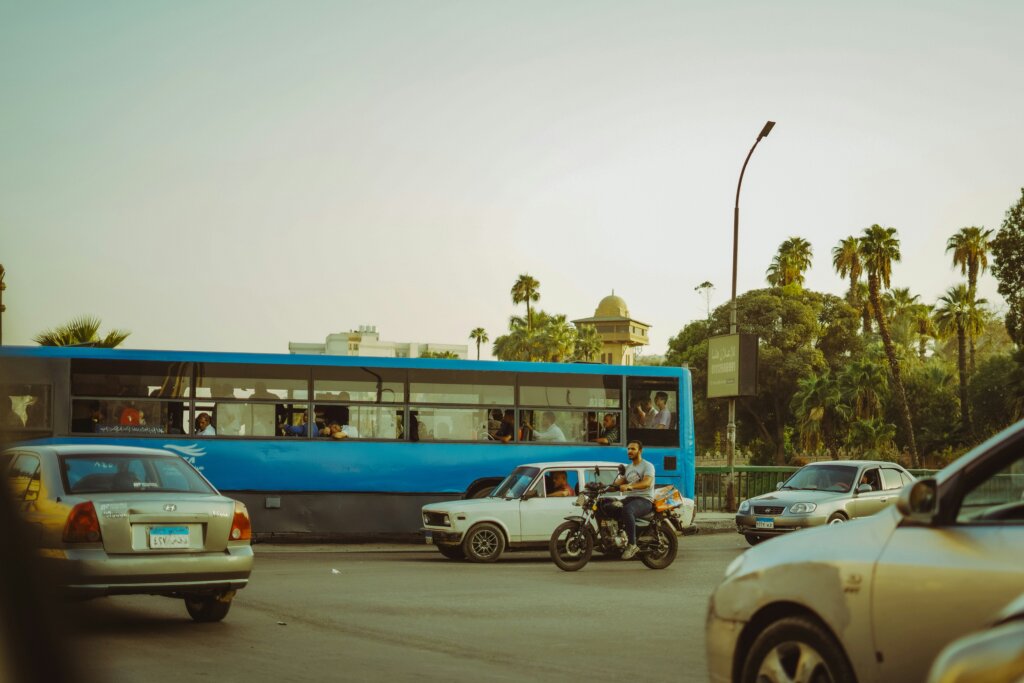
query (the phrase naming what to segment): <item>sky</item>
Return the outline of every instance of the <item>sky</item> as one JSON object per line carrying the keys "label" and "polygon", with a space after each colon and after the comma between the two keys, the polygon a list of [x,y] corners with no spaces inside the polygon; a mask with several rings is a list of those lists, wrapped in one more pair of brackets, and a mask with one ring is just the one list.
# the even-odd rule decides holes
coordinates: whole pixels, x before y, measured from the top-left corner
{"label": "sky", "polygon": [[[123,347],[287,353],[289,342],[321,342],[332,333],[375,324],[383,340],[470,344],[469,331],[484,326],[493,342],[524,307],[512,305],[509,290],[522,272],[540,280],[541,309],[583,319],[613,290],[627,302],[631,316],[652,326],[645,354],[664,354],[670,337],[706,312],[707,301],[694,288],[710,280],[712,308],[730,299],[733,209],[740,166],[766,120],[778,122],[751,157],[741,192],[738,290],[765,287],[765,271],[782,240],[796,235],[811,241],[815,258],[805,286],[842,295],[847,285],[831,268],[831,248],[874,223],[897,228],[903,256],[891,279],[931,303],[962,278],[945,251],[946,239],[965,225],[997,229],[1024,186],[1023,2],[631,1],[584,1],[160,2],[0,2],[0,261],[7,268],[3,344],[31,344],[34,335],[85,313],[132,333]],[[979,281],[980,295],[1002,307],[990,272]]]}

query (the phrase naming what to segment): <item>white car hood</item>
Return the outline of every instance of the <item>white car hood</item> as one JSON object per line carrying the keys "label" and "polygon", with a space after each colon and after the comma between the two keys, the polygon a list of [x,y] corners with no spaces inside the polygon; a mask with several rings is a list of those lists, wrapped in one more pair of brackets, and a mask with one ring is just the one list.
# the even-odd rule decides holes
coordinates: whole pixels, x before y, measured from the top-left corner
{"label": "white car hood", "polygon": [[423,511],[454,513],[454,512],[479,511],[483,511],[491,509],[502,509],[512,504],[518,503],[520,499],[510,499],[490,497],[486,498],[454,500],[450,501],[433,503],[423,506]]}

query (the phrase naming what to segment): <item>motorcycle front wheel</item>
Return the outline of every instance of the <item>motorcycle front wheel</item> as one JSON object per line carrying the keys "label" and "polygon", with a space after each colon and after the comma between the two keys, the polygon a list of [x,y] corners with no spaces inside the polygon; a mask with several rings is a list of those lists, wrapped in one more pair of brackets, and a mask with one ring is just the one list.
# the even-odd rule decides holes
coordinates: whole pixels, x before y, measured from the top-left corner
{"label": "motorcycle front wheel", "polygon": [[657,524],[655,528],[650,531],[651,535],[657,538],[657,545],[649,550],[641,551],[641,561],[650,569],[664,569],[673,563],[678,551],[678,540],[672,528],[667,524]]}
{"label": "motorcycle front wheel", "polygon": [[549,542],[549,551],[552,559],[559,568],[565,571],[577,571],[586,565],[592,556],[594,545],[593,537],[589,530],[577,521],[567,521],[558,526],[553,533]]}

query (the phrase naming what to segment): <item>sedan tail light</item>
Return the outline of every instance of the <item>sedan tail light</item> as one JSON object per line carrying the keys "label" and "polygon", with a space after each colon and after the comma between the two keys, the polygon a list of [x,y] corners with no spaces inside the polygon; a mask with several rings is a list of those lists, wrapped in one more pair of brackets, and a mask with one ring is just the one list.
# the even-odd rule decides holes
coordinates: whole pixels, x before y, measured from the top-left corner
{"label": "sedan tail light", "polygon": [[251,524],[249,515],[246,507],[242,502],[235,501],[234,506],[234,515],[228,539],[234,541],[251,539]]}
{"label": "sedan tail light", "polygon": [[100,528],[94,505],[90,500],[78,504],[72,509],[66,522],[63,534],[63,541],[69,543],[92,542],[98,542],[102,540]]}

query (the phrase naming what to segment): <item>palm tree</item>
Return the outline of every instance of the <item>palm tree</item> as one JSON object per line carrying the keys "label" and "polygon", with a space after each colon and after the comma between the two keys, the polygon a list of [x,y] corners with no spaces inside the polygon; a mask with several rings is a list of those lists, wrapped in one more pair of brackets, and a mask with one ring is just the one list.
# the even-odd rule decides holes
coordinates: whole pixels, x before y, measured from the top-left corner
{"label": "palm tree", "polygon": [[866,358],[850,363],[838,376],[840,392],[857,419],[870,419],[878,416],[881,411],[882,400],[887,390],[887,379],[883,369],[877,364]]}
{"label": "palm tree", "polygon": [[603,342],[595,326],[591,325],[582,325],[577,328],[577,337],[575,351],[575,357],[579,360],[591,361],[593,357],[600,353],[603,346]]}
{"label": "palm tree", "polygon": [[477,360],[480,360],[480,345],[489,341],[488,335],[485,329],[481,327],[477,327],[470,332],[469,337],[471,340],[475,340],[477,352]]}
{"label": "palm tree", "polygon": [[932,311],[931,307],[925,304],[915,304],[911,314],[912,315],[918,336],[918,353],[919,359],[923,361],[925,358],[928,340],[935,337],[936,331],[931,317]]}
{"label": "palm tree", "polygon": [[914,312],[920,295],[911,295],[909,288],[894,288],[883,295],[883,303],[889,319],[893,336],[901,345],[909,347],[912,343],[912,335],[917,328]]}
{"label": "palm tree", "polygon": [[119,346],[131,333],[123,330],[111,330],[105,337],[99,338],[100,319],[92,316],[85,315],[73,319],[69,322],[52,330],[45,330],[34,337],[35,342],[44,346],[90,345],[99,347],[112,348]]}
{"label": "palm tree", "polygon": [[887,423],[881,418],[875,418],[868,420],[861,420],[853,423],[847,441],[848,446],[863,450],[862,456],[877,456],[883,451],[891,448],[896,429],[894,425]]}
{"label": "palm tree", "polygon": [[528,330],[532,328],[531,302],[535,302],[539,300],[539,281],[527,274],[521,274],[511,289],[512,303],[516,304],[525,302],[527,309],[526,321]]}
{"label": "palm tree", "polygon": [[969,387],[969,377],[967,365],[967,339],[971,330],[977,327],[979,314],[978,304],[988,303],[984,300],[972,301],[968,286],[961,284],[948,289],[945,295],[940,298],[933,315],[934,324],[941,335],[949,337],[956,336],[958,347],[959,394],[961,409],[961,425],[966,436],[973,432],[970,415],[968,393]]}
{"label": "palm tree", "polygon": [[898,361],[881,300],[881,288],[890,286],[892,263],[900,261],[901,257],[895,228],[881,226],[875,224],[865,230],[860,240],[859,249],[862,263],[868,278],[869,297],[874,311],[874,315],[889,363],[893,384],[899,404],[900,413],[914,467],[918,467],[918,456],[912,421]]}
{"label": "palm tree", "polygon": [[[968,277],[968,295],[971,302],[975,302],[977,277],[979,273],[984,273],[988,266],[987,254],[990,249],[990,239],[992,231],[978,227],[972,226],[963,228],[947,240],[946,252],[953,252],[952,257],[954,267],[960,266],[961,274]],[[969,330],[968,337],[970,348],[970,372],[973,376],[975,370],[975,334]]]}
{"label": "palm tree", "polygon": [[826,410],[835,408],[840,401],[840,391],[826,370],[824,374],[805,377],[798,381],[798,389],[793,398],[791,404],[798,422],[801,449],[811,452],[817,451],[823,442],[823,423],[825,422]]}
{"label": "palm tree", "polygon": [[858,283],[863,270],[858,248],[858,239],[852,235],[840,241],[841,242],[832,250],[833,266],[840,277],[850,277],[850,288],[848,292],[848,300],[851,305],[858,309]]}
{"label": "palm tree", "polygon": [[551,316],[545,314],[542,327],[538,328],[537,341],[540,351],[540,357],[544,360],[550,362],[562,362],[573,358],[577,340],[577,333],[575,327],[568,322],[566,315],[562,314]]}
{"label": "palm tree", "polygon": [[780,287],[792,284],[804,285],[804,274],[810,267],[813,254],[812,247],[808,241],[799,237],[791,237],[782,243],[767,272],[768,283],[773,286]]}

